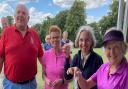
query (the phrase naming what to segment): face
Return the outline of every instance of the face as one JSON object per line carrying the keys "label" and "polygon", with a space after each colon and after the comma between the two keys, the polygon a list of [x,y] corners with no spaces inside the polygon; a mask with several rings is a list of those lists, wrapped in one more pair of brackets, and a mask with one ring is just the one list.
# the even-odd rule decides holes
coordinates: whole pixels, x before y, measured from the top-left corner
{"label": "face", "polygon": [[66,39],[68,38],[68,33],[66,32],[63,33],[63,38]]}
{"label": "face", "polygon": [[15,18],[16,26],[19,27],[26,27],[29,20],[29,18],[27,8],[26,8],[23,6],[17,6],[17,8],[15,14]]}
{"label": "face", "polygon": [[51,32],[50,35],[51,39],[51,43],[54,48],[59,48],[60,46],[61,37],[59,32]]}
{"label": "face", "polygon": [[111,42],[107,42],[105,48],[105,53],[109,61],[113,63],[122,59],[123,55],[123,51],[121,42],[119,41],[109,41]]}
{"label": "face", "polygon": [[50,43],[50,37],[49,35],[46,39],[46,42],[49,43]]}
{"label": "face", "polygon": [[91,51],[90,50],[92,44],[92,40],[90,36],[89,32],[84,31],[80,33],[80,36],[78,42],[79,47],[81,51],[82,52],[86,54],[87,54]]}
{"label": "face", "polygon": [[4,28],[8,26],[8,19],[6,18],[2,18],[1,21],[3,29]]}

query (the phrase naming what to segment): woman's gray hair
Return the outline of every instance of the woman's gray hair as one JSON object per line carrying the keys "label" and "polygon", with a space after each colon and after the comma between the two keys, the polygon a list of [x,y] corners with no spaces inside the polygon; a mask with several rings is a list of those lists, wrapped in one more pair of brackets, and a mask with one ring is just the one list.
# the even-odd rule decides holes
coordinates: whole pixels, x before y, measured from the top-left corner
{"label": "woman's gray hair", "polygon": [[77,36],[76,34],[75,45],[78,46],[78,42],[81,32],[86,31],[84,32],[88,32],[91,38],[90,39],[92,40],[92,44],[91,48],[95,47],[96,45],[96,40],[93,30],[94,29],[90,26],[81,26],[78,31]]}

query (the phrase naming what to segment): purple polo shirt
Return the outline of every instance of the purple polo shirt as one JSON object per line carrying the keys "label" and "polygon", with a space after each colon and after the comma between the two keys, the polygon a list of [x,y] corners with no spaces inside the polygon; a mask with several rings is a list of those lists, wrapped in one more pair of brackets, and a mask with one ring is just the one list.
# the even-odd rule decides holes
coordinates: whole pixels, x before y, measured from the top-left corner
{"label": "purple polo shirt", "polygon": [[96,82],[98,87],[98,89],[128,89],[128,64],[126,60],[124,61],[123,61],[116,72],[110,75],[109,76],[109,71],[110,63],[103,64],[97,71],[96,73],[91,76],[92,80]]}

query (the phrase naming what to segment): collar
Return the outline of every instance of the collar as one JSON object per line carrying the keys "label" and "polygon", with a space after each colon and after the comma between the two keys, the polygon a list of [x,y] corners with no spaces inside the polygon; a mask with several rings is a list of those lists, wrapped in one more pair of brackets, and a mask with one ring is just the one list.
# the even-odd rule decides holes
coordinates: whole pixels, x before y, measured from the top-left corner
{"label": "collar", "polygon": [[87,60],[89,57],[91,53],[90,53],[87,55],[83,55],[81,51],[81,59],[83,60]]}
{"label": "collar", "polygon": [[[123,59],[118,68],[116,72],[112,74],[122,74],[127,67],[128,67],[128,63],[126,59],[127,58],[123,58]],[[107,71],[109,71],[110,65],[110,61],[108,64]]]}
{"label": "collar", "polygon": [[66,55],[65,54],[61,48],[59,53],[58,51],[58,54],[56,55],[55,48],[53,48],[49,49],[53,52],[50,52],[55,56]]}
{"label": "collar", "polygon": [[[15,31],[18,31],[20,30],[17,30],[16,25],[15,23],[12,27]],[[27,32],[30,32],[30,29],[27,25]]]}
{"label": "collar", "polygon": [[121,74],[122,74],[125,69],[127,68],[128,64],[126,58],[123,58],[122,62],[121,63],[116,72],[116,73]]}

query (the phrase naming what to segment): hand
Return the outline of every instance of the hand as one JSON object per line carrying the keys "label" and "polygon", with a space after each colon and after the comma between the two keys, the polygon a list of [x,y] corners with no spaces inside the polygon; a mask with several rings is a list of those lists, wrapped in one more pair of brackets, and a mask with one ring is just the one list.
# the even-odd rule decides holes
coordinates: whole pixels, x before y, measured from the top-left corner
{"label": "hand", "polygon": [[74,71],[73,67],[69,68],[68,68],[67,72],[68,76],[69,74],[74,75]]}
{"label": "hand", "polygon": [[62,79],[57,79],[59,80],[55,80],[52,84],[52,87],[58,87],[62,85]]}
{"label": "hand", "polygon": [[79,71],[81,70],[77,67],[70,67],[72,68],[68,68],[67,73],[68,74],[72,74],[73,75],[78,71]]}
{"label": "hand", "polygon": [[52,81],[51,81],[47,78],[45,78],[46,84],[51,87],[52,87]]}
{"label": "hand", "polygon": [[66,55],[66,57],[69,57],[71,53],[71,48],[70,44],[66,43],[63,47],[64,48],[62,48],[64,52]]}
{"label": "hand", "polygon": [[82,80],[83,79],[82,74],[82,72],[81,71],[77,71],[74,75],[77,80]]}

